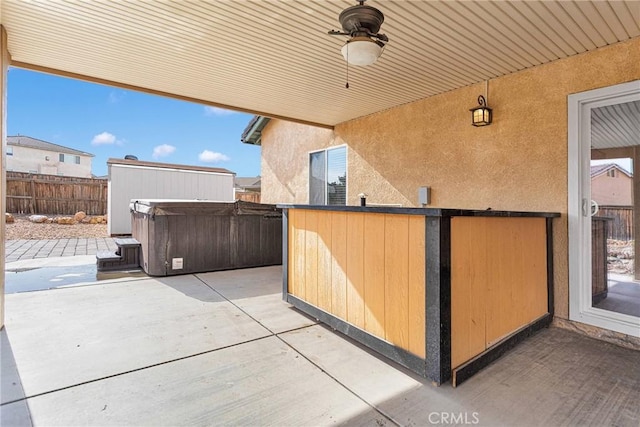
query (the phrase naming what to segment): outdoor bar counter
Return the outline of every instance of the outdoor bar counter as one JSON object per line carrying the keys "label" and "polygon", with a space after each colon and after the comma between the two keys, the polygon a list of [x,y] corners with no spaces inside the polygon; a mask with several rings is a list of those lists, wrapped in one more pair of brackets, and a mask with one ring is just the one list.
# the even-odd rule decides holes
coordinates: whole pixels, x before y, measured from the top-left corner
{"label": "outdoor bar counter", "polygon": [[283,298],[295,307],[374,350],[438,384],[451,380],[455,387],[520,341],[551,322],[553,311],[552,221],[559,213],[488,211],[446,209],[339,206],[279,205],[283,210]]}

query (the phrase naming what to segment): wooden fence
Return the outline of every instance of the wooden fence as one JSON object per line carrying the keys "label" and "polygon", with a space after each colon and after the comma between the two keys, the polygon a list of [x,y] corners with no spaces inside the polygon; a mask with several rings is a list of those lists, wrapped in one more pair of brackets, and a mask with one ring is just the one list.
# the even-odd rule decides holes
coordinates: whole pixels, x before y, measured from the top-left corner
{"label": "wooden fence", "polygon": [[79,211],[83,211],[89,215],[104,215],[107,210],[107,179],[84,178],[14,172],[6,172],[6,187],[6,211],[10,213],[29,214],[62,215],[71,215]]}
{"label": "wooden fence", "polygon": [[234,197],[238,200],[246,201],[256,203],[260,203],[261,199],[261,193],[257,192],[236,192]]}
{"label": "wooden fence", "polygon": [[612,218],[612,220],[607,222],[607,238],[610,239],[627,241],[634,239],[633,220],[633,206],[600,206],[596,216]]}

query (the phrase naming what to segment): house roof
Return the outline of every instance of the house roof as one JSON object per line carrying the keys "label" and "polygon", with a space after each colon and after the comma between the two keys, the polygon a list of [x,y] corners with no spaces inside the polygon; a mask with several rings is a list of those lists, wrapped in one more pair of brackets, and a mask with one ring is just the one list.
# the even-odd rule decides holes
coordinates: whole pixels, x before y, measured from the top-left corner
{"label": "house roof", "polygon": [[253,117],[244,130],[241,137],[241,142],[249,144],[257,145],[261,145],[261,141],[262,131],[271,119],[265,117],[257,115]]}
{"label": "house roof", "polygon": [[94,157],[93,154],[56,144],[34,138],[28,136],[19,135],[15,136],[7,136],[7,145],[20,146],[30,148],[57,152],[67,154],[79,155],[83,156]]}
{"label": "house roof", "polygon": [[615,169],[623,173],[629,177],[633,177],[633,174],[627,171],[615,163],[606,163],[608,164],[592,165],[590,168],[590,174],[591,178],[598,176],[612,169]]}
{"label": "house roof", "polygon": [[157,168],[173,169],[189,171],[195,171],[215,173],[230,174],[235,175],[235,173],[227,169],[210,167],[186,165],[145,161],[114,158],[107,159],[107,165],[123,165],[144,167]]}
{"label": "house roof", "polygon": [[[78,2],[1,0],[0,22],[6,31],[11,65],[154,93],[273,118],[284,118],[326,127],[473,84],[484,92],[484,81],[624,41],[640,37],[640,16],[636,1],[507,1],[469,1],[455,0],[389,1],[369,0],[366,5],[378,8],[386,16],[381,29],[390,39],[380,59],[371,67],[348,67],[350,89],[345,88],[347,69],[340,50],[347,38],[327,35],[327,30],[339,29],[338,15],[355,0],[271,0],[241,1],[213,0],[202,2],[130,1],[125,3],[113,1]],[[460,109],[475,105],[476,94]]]}
{"label": "house roof", "polygon": [[261,190],[261,177],[257,177],[236,177],[234,180],[234,186],[241,189],[248,190]]}

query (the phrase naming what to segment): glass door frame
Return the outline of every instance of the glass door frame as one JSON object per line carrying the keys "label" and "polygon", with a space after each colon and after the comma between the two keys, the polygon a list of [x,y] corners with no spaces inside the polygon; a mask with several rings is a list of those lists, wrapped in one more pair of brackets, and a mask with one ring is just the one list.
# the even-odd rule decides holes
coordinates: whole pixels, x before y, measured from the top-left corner
{"label": "glass door frame", "polygon": [[[569,249],[569,316],[571,320],[607,329],[640,338],[640,317],[633,316],[592,307],[591,220],[590,212],[591,202],[590,162],[591,158],[591,110],[595,108],[640,100],[640,80],[574,94],[568,96],[568,215]],[[640,165],[633,166],[640,174]],[[638,259],[634,256],[634,262]]]}

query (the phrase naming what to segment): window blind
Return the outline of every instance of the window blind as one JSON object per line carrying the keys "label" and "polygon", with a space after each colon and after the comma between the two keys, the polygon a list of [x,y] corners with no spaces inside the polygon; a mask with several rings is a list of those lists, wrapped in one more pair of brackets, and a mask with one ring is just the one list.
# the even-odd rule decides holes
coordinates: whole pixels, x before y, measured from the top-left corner
{"label": "window blind", "polygon": [[327,150],[327,205],[346,205],[346,186],[347,182],[346,159],[346,147],[341,147],[330,150]]}

